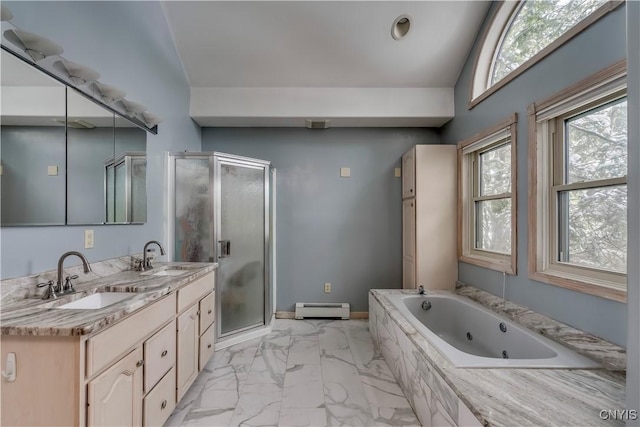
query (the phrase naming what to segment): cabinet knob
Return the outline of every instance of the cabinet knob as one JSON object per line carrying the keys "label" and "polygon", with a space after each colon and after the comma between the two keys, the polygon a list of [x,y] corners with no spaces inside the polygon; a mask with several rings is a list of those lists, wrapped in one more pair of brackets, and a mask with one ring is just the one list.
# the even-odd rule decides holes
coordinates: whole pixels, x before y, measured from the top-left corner
{"label": "cabinet knob", "polygon": [[168,352],[169,351],[165,350],[161,353],[161,357],[163,357],[167,356]]}
{"label": "cabinet knob", "polygon": [[199,309],[196,314],[199,315],[201,314],[201,312]]}
{"label": "cabinet knob", "polygon": [[410,192],[413,192],[413,189],[410,189]]}
{"label": "cabinet knob", "polygon": [[207,348],[211,348],[212,346],[212,344],[208,344],[207,347]]}
{"label": "cabinet knob", "polygon": [[207,313],[207,314],[211,314],[212,313],[212,309],[209,309]]}
{"label": "cabinet knob", "polygon": [[143,366],[144,362],[144,360],[140,360],[136,363],[136,367],[140,367]]}
{"label": "cabinet knob", "polygon": [[164,400],[161,404],[161,409],[165,409],[167,405],[167,400]]}

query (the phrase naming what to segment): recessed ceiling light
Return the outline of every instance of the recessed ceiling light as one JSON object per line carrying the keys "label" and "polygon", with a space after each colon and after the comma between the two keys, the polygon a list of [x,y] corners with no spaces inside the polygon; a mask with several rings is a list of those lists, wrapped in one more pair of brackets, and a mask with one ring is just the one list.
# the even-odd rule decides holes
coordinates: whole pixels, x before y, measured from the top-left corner
{"label": "recessed ceiling light", "polygon": [[411,24],[410,17],[404,14],[397,17],[394,21],[391,30],[391,36],[396,40],[400,40],[404,38],[408,33],[410,29]]}

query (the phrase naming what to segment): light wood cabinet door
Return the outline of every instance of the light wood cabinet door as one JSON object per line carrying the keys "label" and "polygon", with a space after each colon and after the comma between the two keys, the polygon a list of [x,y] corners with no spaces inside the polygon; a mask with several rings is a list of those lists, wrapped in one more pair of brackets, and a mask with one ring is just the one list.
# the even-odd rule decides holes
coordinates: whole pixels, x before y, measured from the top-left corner
{"label": "light wood cabinet door", "polygon": [[88,383],[88,392],[87,401],[88,405],[87,420],[87,426],[138,426],[142,425],[143,379],[143,353],[141,348],[137,348],[100,375]]}
{"label": "light wood cabinet door", "polygon": [[198,304],[196,303],[182,314],[178,317],[177,328],[177,344],[178,348],[177,361],[177,401],[181,399],[195,379],[198,373],[198,365],[199,351],[198,347],[199,341],[199,325]]}
{"label": "light wood cabinet door", "polygon": [[416,243],[416,199],[409,199],[403,200],[402,210],[403,216],[403,254],[403,289],[412,289],[416,287],[415,283]]}
{"label": "light wood cabinet door", "polygon": [[415,173],[415,148],[402,155],[402,199],[416,196],[415,184],[416,186]]}

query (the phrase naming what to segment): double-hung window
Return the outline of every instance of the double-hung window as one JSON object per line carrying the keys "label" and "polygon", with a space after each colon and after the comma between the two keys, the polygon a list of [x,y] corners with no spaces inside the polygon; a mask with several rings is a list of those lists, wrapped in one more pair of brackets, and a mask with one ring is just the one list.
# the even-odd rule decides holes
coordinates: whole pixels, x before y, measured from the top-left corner
{"label": "double-hung window", "polygon": [[620,63],[547,100],[530,106],[530,129],[535,137],[530,152],[531,175],[530,182],[535,199],[530,200],[530,276],[534,279],[588,293],[623,301],[626,293],[627,233],[627,120],[626,75],[624,64]]}
{"label": "double-hung window", "polygon": [[518,116],[514,114],[511,118],[485,131],[458,144],[460,180],[459,190],[459,233],[461,237],[458,252],[461,261],[513,274],[516,272],[516,263],[515,178],[516,174],[515,129]]}

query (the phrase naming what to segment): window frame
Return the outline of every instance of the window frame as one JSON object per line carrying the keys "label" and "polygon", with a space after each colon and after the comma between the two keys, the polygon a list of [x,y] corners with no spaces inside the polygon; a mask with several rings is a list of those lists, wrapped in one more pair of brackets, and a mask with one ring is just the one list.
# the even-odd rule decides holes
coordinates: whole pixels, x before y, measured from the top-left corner
{"label": "window frame", "polygon": [[567,31],[503,78],[493,85],[490,85],[490,78],[494,65],[496,55],[513,20],[521,6],[522,1],[504,1],[500,6],[496,8],[480,40],[480,45],[475,57],[469,93],[468,109],[470,110],[513,80],[564,44],[569,41],[603,17],[625,3],[625,0],[610,0]]}
{"label": "window frame", "polygon": [[626,274],[557,261],[558,241],[558,227],[556,223],[559,219],[557,203],[557,191],[590,188],[604,188],[628,183],[626,178],[599,179],[576,183],[566,184],[563,177],[560,185],[558,180],[564,169],[564,165],[558,164],[564,161],[562,130],[566,119],[622,98],[626,97],[626,60],[622,60],[560,92],[546,99],[530,105],[528,109],[529,137],[529,197],[528,204],[529,252],[528,263],[529,277],[534,280],[577,291],[622,302],[626,302]]}
{"label": "window frame", "polygon": [[[517,134],[517,113],[513,113],[509,118],[490,128],[484,130],[469,138],[458,143],[458,256],[459,261],[483,267],[513,275],[517,274]],[[509,253],[503,253],[477,248],[477,216],[476,205],[477,201],[511,199],[511,247]],[[510,144],[511,155],[510,170],[510,192],[486,196],[480,196],[479,181],[480,169],[478,159],[481,154],[506,144]]]}

